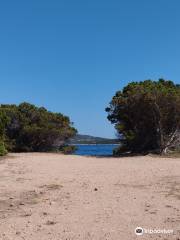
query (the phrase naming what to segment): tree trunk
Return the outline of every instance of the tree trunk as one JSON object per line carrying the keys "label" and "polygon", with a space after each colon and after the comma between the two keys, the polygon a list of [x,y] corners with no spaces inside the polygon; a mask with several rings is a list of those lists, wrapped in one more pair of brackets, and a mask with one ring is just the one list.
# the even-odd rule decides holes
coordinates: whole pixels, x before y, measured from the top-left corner
{"label": "tree trunk", "polygon": [[176,129],[169,137],[169,138],[164,147],[162,150],[162,154],[167,154],[168,152],[169,150],[170,152],[170,148],[178,149],[180,146],[180,130],[178,129]]}

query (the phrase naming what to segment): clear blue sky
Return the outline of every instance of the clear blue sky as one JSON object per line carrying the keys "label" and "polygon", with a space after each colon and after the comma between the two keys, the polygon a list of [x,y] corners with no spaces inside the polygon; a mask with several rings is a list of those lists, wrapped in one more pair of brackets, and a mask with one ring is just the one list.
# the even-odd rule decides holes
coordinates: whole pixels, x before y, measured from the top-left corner
{"label": "clear blue sky", "polygon": [[106,119],[106,114],[104,110],[114,93],[132,80],[157,79],[161,77],[180,83],[180,0],[174,0],[77,0],[32,0],[28,1],[22,0],[8,0],[1,1],[0,8],[0,103],[19,103],[26,100],[39,106],[43,105],[50,110],[63,113],[70,116],[80,133],[108,137],[114,137],[114,128]]}

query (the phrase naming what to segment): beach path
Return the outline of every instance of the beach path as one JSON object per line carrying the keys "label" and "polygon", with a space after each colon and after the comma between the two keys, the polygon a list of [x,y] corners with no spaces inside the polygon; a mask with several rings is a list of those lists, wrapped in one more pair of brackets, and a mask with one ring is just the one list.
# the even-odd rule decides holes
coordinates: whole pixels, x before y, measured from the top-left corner
{"label": "beach path", "polygon": [[[143,239],[167,239],[176,240],[180,239],[180,158],[165,158],[149,156],[115,158],[95,157],[90,157],[44,153],[18,153],[16,154],[11,154],[0,160],[0,240],[7,240],[118,240]],[[173,234],[146,234],[137,237],[134,231],[136,227],[141,227],[147,229],[159,229],[174,230]]]}

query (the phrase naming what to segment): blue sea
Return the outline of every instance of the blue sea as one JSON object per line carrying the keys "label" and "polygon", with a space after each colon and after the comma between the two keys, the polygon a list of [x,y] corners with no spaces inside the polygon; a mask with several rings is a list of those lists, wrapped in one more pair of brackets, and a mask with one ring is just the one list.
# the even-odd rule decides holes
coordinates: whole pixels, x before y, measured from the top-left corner
{"label": "blue sea", "polygon": [[100,144],[94,145],[90,144],[92,145],[76,145],[77,149],[74,154],[76,155],[91,156],[112,156],[113,152],[113,149],[119,146],[116,144]]}

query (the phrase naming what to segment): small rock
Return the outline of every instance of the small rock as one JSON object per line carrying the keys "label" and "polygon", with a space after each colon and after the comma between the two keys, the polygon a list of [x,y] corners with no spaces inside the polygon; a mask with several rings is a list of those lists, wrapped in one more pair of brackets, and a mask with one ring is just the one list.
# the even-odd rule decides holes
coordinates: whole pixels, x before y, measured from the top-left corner
{"label": "small rock", "polygon": [[46,225],[52,225],[56,224],[56,222],[49,220],[46,222]]}
{"label": "small rock", "polygon": [[19,205],[26,205],[22,202],[20,202]]}
{"label": "small rock", "polygon": [[26,213],[22,216],[27,217],[32,215],[32,213]]}

